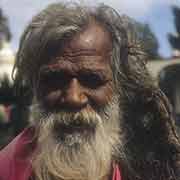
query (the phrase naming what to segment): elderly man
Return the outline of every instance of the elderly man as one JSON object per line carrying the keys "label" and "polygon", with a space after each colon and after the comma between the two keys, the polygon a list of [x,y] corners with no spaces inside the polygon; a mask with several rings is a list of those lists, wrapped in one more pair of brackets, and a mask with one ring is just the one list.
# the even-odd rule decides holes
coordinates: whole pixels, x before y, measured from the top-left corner
{"label": "elderly man", "polygon": [[33,97],[30,120],[30,126],[14,139],[0,154],[0,180],[111,180],[156,180],[179,179],[179,142],[171,116],[170,108],[166,99],[159,89],[155,86],[146,69],[143,54],[137,45],[130,37],[126,28],[127,23],[111,8],[103,5],[93,8],[89,8],[78,5],[64,5],[60,3],[51,5],[34,17],[22,36],[14,69],[15,81],[19,88],[25,85],[30,87]]}

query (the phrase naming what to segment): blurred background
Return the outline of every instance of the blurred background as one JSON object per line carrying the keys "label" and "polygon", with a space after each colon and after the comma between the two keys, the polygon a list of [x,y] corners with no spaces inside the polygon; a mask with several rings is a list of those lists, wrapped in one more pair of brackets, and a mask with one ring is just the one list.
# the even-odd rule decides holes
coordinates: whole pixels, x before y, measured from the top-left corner
{"label": "blurred background", "polygon": [[[123,17],[127,19],[129,29],[133,30],[141,42],[144,50],[148,56],[148,60],[147,67],[157,83],[168,97],[173,107],[173,111],[175,119],[175,123],[180,127],[180,0],[121,0],[80,0],[78,1],[72,1],[94,6],[96,3],[104,3],[109,5],[116,9]],[[56,0],[38,0],[34,1],[30,0],[0,0],[0,149],[11,140],[15,136],[27,125],[28,113],[28,105],[31,101],[27,97],[23,97],[15,95],[11,73],[19,43],[20,37],[24,29],[33,16],[49,4],[53,2],[60,2]]]}

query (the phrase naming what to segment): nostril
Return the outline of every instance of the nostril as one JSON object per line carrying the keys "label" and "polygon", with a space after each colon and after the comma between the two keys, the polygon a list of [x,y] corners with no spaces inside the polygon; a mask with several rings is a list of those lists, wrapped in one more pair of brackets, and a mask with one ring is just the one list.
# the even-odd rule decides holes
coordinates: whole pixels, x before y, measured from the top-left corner
{"label": "nostril", "polygon": [[79,107],[79,108],[85,105],[87,101],[86,97],[81,95],[82,96],[74,96],[68,99],[67,99],[66,103],[73,107]]}
{"label": "nostril", "polygon": [[63,105],[72,109],[72,108],[77,109],[78,107],[78,109],[82,108],[87,104],[88,100],[87,96],[85,95],[83,90],[81,86],[76,78],[73,78],[70,83],[67,89],[64,90],[64,94],[61,101]]}
{"label": "nostril", "polygon": [[72,94],[67,94],[63,97],[62,97],[61,101],[61,105],[68,110],[76,110],[84,108],[87,104],[88,103],[88,99],[86,95],[82,94],[74,94],[70,93]]}
{"label": "nostril", "polygon": [[87,96],[83,94],[80,95],[80,100],[82,104],[87,104],[88,100]]}

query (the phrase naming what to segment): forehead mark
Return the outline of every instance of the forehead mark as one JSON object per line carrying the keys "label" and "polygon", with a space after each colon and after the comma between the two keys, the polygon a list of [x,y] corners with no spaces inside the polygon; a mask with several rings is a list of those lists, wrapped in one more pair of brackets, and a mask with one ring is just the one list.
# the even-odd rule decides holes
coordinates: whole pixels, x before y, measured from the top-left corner
{"label": "forehead mark", "polygon": [[99,69],[104,70],[104,72],[112,71],[110,69],[109,63],[111,58],[112,52],[112,40],[111,35],[107,29],[102,25],[96,21],[92,21],[83,31],[78,33],[74,35],[70,41],[66,42],[65,43],[63,49],[60,50],[59,53],[57,52],[56,56],[51,58],[49,62],[49,63],[44,66],[43,71],[49,71],[54,72],[52,71],[68,70],[72,72],[77,72],[82,69],[91,69],[91,71],[96,71]]}
{"label": "forehead mark", "polygon": [[77,54],[77,55],[80,54],[98,54],[103,55],[101,54],[106,54],[112,51],[112,40],[111,35],[107,29],[102,25],[94,20],[92,21],[91,21],[87,27],[80,32],[74,35],[71,40],[65,43],[64,46],[63,51],[63,55],[73,56]]}

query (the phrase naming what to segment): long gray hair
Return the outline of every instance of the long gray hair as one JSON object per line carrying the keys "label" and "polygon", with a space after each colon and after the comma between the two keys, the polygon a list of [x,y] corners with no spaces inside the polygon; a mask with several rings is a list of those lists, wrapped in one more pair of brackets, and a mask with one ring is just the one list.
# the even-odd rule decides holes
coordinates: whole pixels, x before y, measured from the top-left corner
{"label": "long gray hair", "polygon": [[13,75],[18,88],[28,86],[32,93],[37,86],[40,66],[48,61],[52,56],[56,54],[57,48],[63,47],[63,43],[73,36],[76,32],[81,32],[89,22],[92,16],[99,22],[111,33],[113,41],[113,51],[111,61],[111,66],[114,79],[114,83],[119,94],[119,105],[123,112],[123,119],[120,123],[124,132],[126,138],[123,143],[126,155],[131,166],[130,170],[122,165],[117,156],[117,162],[121,167],[124,179],[149,179],[153,180],[168,179],[179,179],[180,175],[180,159],[179,150],[180,142],[174,126],[172,115],[171,108],[165,96],[154,83],[147,70],[145,64],[146,59],[137,40],[132,34],[131,29],[127,29],[127,22],[113,9],[105,5],[101,5],[95,8],[89,8],[78,5],[67,5],[59,3],[51,5],[34,17],[22,36],[19,49],[17,56]]}

